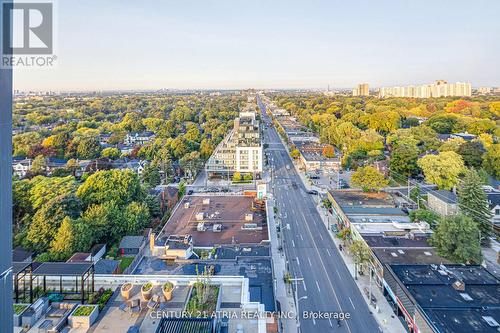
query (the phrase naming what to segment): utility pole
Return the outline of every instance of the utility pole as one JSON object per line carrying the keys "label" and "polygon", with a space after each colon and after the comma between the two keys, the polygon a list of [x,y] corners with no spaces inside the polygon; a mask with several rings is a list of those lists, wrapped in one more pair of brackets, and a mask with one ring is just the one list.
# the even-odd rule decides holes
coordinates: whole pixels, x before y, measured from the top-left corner
{"label": "utility pole", "polygon": [[298,298],[298,282],[303,282],[304,279],[302,278],[291,278],[290,281],[294,283],[295,287],[295,291],[294,295],[296,306],[296,315],[297,329],[299,333],[301,332],[300,327],[300,317],[299,304],[300,300],[307,299],[307,296],[303,296],[300,298]]}

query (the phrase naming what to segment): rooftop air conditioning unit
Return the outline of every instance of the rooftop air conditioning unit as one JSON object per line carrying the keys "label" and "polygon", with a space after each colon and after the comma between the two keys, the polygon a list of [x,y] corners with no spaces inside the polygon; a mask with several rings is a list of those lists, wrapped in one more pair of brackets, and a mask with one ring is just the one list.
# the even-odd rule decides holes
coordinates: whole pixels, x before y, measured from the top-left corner
{"label": "rooftop air conditioning unit", "polygon": [[202,221],[204,218],[204,213],[202,212],[198,212],[200,213],[197,213],[195,217],[197,221]]}
{"label": "rooftop air conditioning unit", "polygon": [[205,198],[204,200],[203,198],[203,205],[209,205],[210,203],[210,199],[209,198]]}
{"label": "rooftop air conditioning unit", "polygon": [[206,231],[205,230],[205,227],[204,222],[201,222],[197,224],[197,231],[202,232]]}
{"label": "rooftop air conditioning unit", "polygon": [[185,210],[186,209],[190,208],[190,202],[185,202],[184,205]]}
{"label": "rooftop air conditioning unit", "polygon": [[252,213],[249,213],[245,214],[245,221],[253,221],[253,215]]}

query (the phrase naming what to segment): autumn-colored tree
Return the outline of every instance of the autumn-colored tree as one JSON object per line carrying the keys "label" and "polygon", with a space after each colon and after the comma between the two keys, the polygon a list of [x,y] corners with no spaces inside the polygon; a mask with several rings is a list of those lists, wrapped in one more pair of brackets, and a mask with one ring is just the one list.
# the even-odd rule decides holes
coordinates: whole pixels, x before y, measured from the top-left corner
{"label": "autumn-colored tree", "polygon": [[435,184],[441,189],[451,189],[458,184],[459,175],[466,171],[462,157],[458,154],[452,151],[447,151],[445,152],[441,152],[437,155],[428,154],[418,160],[417,164],[423,171],[427,182]]}
{"label": "autumn-colored tree", "polygon": [[328,158],[332,158],[335,157],[335,152],[334,147],[330,145],[326,145],[324,148],[323,146],[322,155]]}
{"label": "autumn-colored tree", "polygon": [[487,151],[484,156],[484,160],[483,165],[486,170],[493,176],[497,178],[500,178],[500,144],[492,144]]}
{"label": "autumn-colored tree", "polygon": [[351,178],[351,182],[353,185],[361,187],[365,192],[374,191],[378,191],[384,187],[388,185],[389,181],[375,168],[371,166],[366,166],[364,167],[360,167],[352,174]]}

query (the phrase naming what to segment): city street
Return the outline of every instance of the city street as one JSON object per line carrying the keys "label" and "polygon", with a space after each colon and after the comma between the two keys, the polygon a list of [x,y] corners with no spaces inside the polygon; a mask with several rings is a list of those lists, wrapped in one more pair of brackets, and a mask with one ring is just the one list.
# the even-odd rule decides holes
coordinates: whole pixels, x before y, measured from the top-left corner
{"label": "city street", "polygon": [[[298,292],[300,320],[300,332],[310,333],[319,332],[378,332],[380,329],[342,259],[336,247],[328,234],[325,226],[322,222],[311,195],[307,193],[301,180],[294,167],[287,151],[281,142],[277,132],[272,126],[264,130],[264,139],[269,145],[267,151],[272,175],[270,190],[273,194],[278,207],[278,214],[281,218],[281,229],[284,235],[283,248],[287,257],[289,270],[294,278],[304,278],[298,284]],[[336,318],[315,319],[310,317],[334,312],[341,313],[351,318],[340,321],[340,328]],[[269,121],[260,100],[258,100],[265,121]],[[305,312],[309,314],[308,318],[304,317]]]}

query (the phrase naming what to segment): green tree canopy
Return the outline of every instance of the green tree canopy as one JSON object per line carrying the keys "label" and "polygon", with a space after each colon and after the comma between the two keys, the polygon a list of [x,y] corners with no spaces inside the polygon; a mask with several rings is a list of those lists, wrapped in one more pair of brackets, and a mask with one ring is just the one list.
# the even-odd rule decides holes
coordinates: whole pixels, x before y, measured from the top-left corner
{"label": "green tree canopy", "polygon": [[75,218],[81,213],[81,202],[78,198],[71,194],[68,195],[62,195],[51,200],[34,214],[32,221],[28,228],[26,239],[24,243],[29,248],[39,252],[46,251],[54,238],[62,222],[65,217]]}
{"label": "green tree canopy", "polygon": [[458,214],[459,215],[448,216],[441,219],[435,231],[431,237],[430,243],[437,248],[438,254],[452,261],[462,263],[481,263],[481,251],[479,239],[479,230],[477,224],[470,218],[464,215]]}
{"label": "green tree canopy", "polygon": [[133,201],[142,199],[143,195],[138,177],[133,171],[129,170],[115,170],[99,171],[89,176],[76,192],[77,196],[81,198],[85,206],[103,203],[109,201],[113,201],[120,205],[125,205]]}
{"label": "green tree canopy", "polygon": [[494,177],[500,179],[500,144],[492,144],[488,149],[484,157],[483,167]]}
{"label": "green tree canopy", "polygon": [[483,145],[480,141],[472,141],[470,142],[465,142],[458,148],[457,153],[461,155],[463,159],[466,166],[474,168],[480,168],[482,164],[483,160],[483,156],[485,152]]}
{"label": "green tree canopy", "polygon": [[419,169],[417,163],[419,152],[418,148],[416,146],[400,144],[393,150],[391,157],[390,164],[390,169],[398,174],[408,177],[412,176],[417,174]]}
{"label": "green tree canopy", "polygon": [[458,188],[458,202],[461,213],[471,218],[478,226],[481,234],[482,244],[489,244],[489,237],[492,233],[492,224],[491,220],[492,216],[486,195],[482,188],[482,180],[478,173],[474,170],[468,170],[465,175]]}

